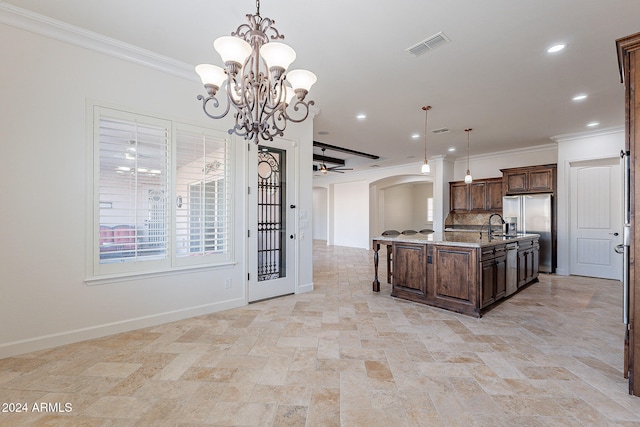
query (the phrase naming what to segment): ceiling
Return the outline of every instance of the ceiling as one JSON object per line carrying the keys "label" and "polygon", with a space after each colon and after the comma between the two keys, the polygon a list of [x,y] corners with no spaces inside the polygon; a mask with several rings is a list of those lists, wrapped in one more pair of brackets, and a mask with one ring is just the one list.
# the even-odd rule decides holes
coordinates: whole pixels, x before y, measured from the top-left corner
{"label": "ceiling", "polygon": [[[291,68],[307,68],[319,77],[307,99],[313,99],[320,112],[314,120],[314,140],[380,156],[377,160],[326,151],[333,157],[346,159],[346,168],[363,169],[374,165],[389,166],[423,161],[424,104],[432,106],[428,118],[428,155],[466,156],[466,128],[474,128],[470,135],[470,156],[551,143],[551,137],[624,125],[624,88],[620,81],[614,40],[640,31],[640,1],[634,0],[437,0],[397,0],[393,2],[350,1],[262,0],[260,15],[274,19],[276,27],[298,54]],[[249,13],[255,13],[255,1],[243,0],[224,2],[197,0],[159,3],[155,0],[55,0],[11,0],[4,2],[194,65],[201,63],[222,64],[211,43],[215,38],[235,31]],[[406,49],[441,31],[452,41],[419,56],[408,53]],[[548,47],[559,42],[567,44],[564,50],[555,54],[545,53]],[[205,90],[194,84],[194,93],[184,94],[194,98]],[[571,98],[581,93],[589,97],[577,103]],[[433,129],[449,128],[449,133],[433,134]],[[589,122],[599,122],[597,127],[587,128]],[[363,121],[355,117],[361,113],[367,116]]]}

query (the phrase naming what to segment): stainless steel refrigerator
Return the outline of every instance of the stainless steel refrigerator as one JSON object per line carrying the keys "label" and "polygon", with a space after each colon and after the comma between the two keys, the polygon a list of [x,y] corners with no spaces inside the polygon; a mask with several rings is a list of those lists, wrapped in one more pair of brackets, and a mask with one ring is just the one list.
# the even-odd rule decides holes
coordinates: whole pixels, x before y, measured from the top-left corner
{"label": "stainless steel refrigerator", "polygon": [[540,235],[539,242],[540,247],[539,252],[539,271],[549,273],[553,273],[553,251],[552,228],[553,219],[552,214],[552,194],[536,194],[534,195],[525,195],[507,196],[503,197],[503,216],[506,222],[510,218],[516,218],[517,228],[517,233],[534,233]]}

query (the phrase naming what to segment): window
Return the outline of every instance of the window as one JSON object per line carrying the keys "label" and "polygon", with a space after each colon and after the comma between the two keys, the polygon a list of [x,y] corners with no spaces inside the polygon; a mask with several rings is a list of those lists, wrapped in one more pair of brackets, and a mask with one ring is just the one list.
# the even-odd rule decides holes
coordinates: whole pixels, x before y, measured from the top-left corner
{"label": "window", "polygon": [[94,148],[96,169],[94,173],[93,223],[92,255],[92,276],[159,271],[192,265],[209,265],[230,260],[231,205],[229,171],[229,150],[227,140],[215,131],[181,124],[166,120],[95,106],[94,111]]}
{"label": "window", "polygon": [[227,142],[216,135],[201,129],[180,125],[176,132],[177,147],[176,190],[177,195],[176,210],[176,257],[184,264],[200,261],[189,261],[185,258],[204,257],[224,257],[229,248],[230,197],[227,161]]}

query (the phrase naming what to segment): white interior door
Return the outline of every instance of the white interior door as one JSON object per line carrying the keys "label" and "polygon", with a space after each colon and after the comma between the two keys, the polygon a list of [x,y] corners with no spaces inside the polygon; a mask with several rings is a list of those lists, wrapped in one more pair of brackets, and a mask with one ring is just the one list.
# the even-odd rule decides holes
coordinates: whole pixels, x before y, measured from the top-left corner
{"label": "white interior door", "polygon": [[619,158],[572,163],[570,170],[571,210],[570,251],[570,274],[622,280],[622,256],[614,252],[614,247],[622,242],[622,205],[623,177]]}
{"label": "white interior door", "polygon": [[294,293],[296,276],[296,237],[294,232],[296,216],[295,197],[295,157],[293,143],[286,141],[276,141],[268,144],[251,145],[249,175],[249,264],[248,301],[252,302],[268,298]]}

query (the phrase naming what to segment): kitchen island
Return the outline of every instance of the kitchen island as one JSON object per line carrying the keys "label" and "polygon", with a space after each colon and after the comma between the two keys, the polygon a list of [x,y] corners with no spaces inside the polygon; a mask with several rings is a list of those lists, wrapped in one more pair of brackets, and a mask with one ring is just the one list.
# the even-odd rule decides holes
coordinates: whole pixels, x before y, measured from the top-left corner
{"label": "kitchen island", "polygon": [[520,234],[514,237],[495,236],[490,238],[486,233],[452,232],[441,232],[427,235],[420,234],[376,237],[372,239],[375,275],[373,283],[373,292],[380,292],[378,276],[379,249],[382,244],[387,247],[389,275],[392,287],[391,296],[405,299],[477,317],[481,317],[492,305],[538,279],[538,234]]}

